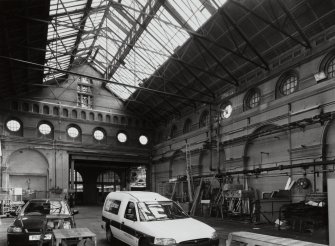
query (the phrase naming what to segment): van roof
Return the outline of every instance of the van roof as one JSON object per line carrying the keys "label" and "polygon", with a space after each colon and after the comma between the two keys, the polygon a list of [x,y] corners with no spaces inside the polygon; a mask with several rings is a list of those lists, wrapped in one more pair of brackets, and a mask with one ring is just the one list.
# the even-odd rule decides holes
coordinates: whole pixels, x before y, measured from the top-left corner
{"label": "van roof", "polygon": [[120,199],[126,196],[132,197],[139,201],[171,201],[171,200],[163,196],[158,193],[153,192],[141,191],[118,191],[114,192],[110,192],[108,196],[108,197],[112,198],[113,197]]}

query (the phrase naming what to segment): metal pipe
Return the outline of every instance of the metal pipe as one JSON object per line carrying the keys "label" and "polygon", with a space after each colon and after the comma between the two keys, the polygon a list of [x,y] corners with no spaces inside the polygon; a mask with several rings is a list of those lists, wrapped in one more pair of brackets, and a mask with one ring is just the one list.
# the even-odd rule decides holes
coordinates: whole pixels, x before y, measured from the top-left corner
{"label": "metal pipe", "polygon": [[217,177],[227,176],[231,175],[240,174],[258,174],[262,172],[267,172],[272,171],[289,169],[300,168],[307,168],[311,166],[315,166],[326,165],[335,164],[335,160],[332,160],[330,161],[309,162],[303,163],[288,165],[280,165],[275,167],[265,168],[258,168],[251,170],[245,170],[229,172],[222,173],[217,175]]}

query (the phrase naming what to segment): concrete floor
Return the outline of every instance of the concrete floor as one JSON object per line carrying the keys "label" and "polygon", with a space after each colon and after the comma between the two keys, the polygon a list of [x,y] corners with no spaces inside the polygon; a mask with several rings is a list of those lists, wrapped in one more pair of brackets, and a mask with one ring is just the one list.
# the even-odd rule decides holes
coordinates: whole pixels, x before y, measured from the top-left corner
{"label": "concrete floor", "polygon": [[[229,233],[236,231],[245,231],[287,238],[324,244],[328,245],[328,234],[325,230],[321,230],[310,233],[301,233],[288,230],[284,231],[283,230],[279,231],[272,225],[268,224],[264,224],[256,225],[230,219],[212,218],[195,217],[198,219],[210,225],[216,229],[220,237],[220,246],[224,246]],[[105,231],[101,227],[101,206],[87,206],[83,207],[77,207],[79,214],[75,216],[77,227],[86,227],[88,228],[97,235],[97,241],[99,246],[105,246],[109,245],[105,238]],[[12,222],[14,218],[1,218],[0,223],[0,246],[3,246],[7,245],[6,240],[6,232],[7,228]],[[119,243],[120,246],[126,246],[122,243]]]}

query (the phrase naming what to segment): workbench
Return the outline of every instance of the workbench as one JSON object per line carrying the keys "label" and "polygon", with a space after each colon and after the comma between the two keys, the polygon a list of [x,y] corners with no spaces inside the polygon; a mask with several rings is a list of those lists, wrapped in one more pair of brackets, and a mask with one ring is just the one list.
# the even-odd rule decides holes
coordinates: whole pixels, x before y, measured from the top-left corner
{"label": "workbench", "polygon": [[96,236],[97,235],[93,233],[87,228],[73,228],[71,229],[54,229],[53,231],[52,246],[64,246],[77,245],[81,240],[86,239],[90,239],[92,240],[94,244],[92,245],[97,245]]}

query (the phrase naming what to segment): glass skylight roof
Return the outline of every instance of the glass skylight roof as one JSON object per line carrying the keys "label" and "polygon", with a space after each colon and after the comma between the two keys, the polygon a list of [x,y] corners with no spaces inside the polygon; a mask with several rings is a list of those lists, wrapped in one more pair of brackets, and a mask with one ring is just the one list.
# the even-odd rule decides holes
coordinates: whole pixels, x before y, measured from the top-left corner
{"label": "glass skylight roof", "polygon": [[[48,27],[48,43],[46,47],[46,66],[66,70],[70,69],[72,61],[80,58],[90,64],[105,77],[112,81],[129,85],[138,86],[155,72],[175,51],[177,47],[182,46],[189,37],[188,31],[196,31],[208,20],[215,10],[222,6],[226,0],[166,0],[162,6],[161,0],[124,0],[120,1],[114,0],[93,0],[89,7],[86,0],[51,0],[50,7],[50,14],[51,20]],[[136,89],[111,83],[106,87],[122,99],[126,100]],[[44,82],[66,75],[61,72],[45,69]],[[142,24],[148,25],[145,29],[141,30]],[[137,42],[128,43],[132,40]]]}

